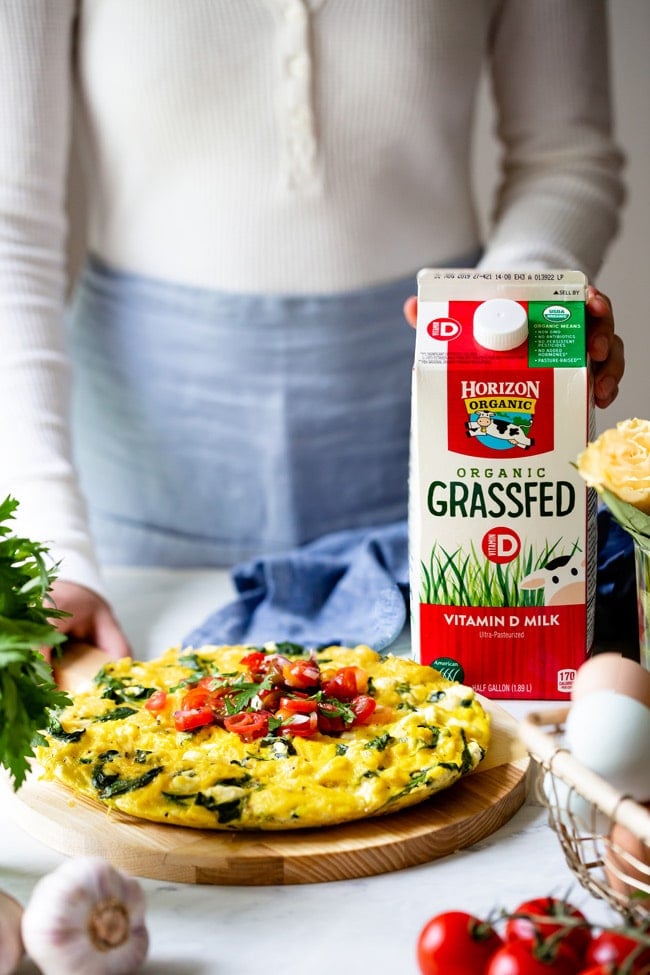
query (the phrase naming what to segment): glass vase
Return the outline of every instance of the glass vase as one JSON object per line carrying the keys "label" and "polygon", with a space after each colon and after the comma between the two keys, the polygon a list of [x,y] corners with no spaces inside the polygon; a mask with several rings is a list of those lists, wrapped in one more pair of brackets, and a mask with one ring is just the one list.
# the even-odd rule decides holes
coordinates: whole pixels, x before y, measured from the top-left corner
{"label": "glass vase", "polygon": [[635,539],[634,544],[638,613],[640,652],[640,661],[642,666],[650,671],[650,545],[645,546]]}

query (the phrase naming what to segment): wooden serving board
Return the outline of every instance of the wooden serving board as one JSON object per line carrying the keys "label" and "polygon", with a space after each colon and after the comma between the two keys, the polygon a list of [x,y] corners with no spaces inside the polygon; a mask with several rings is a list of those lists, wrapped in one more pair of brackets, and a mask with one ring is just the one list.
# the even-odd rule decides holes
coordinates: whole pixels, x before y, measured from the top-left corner
{"label": "wooden serving board", "polygon": [[[285,831],[226,832],[201,830],[151,823],[124,815],[91,800],[74,795],[61,785],[39,780],[36,769],[16,795],[5,780],[4,788],[18,824],[28,833],[59,852],[73,856],[98,855],[136,876],[186,883],[233,885],[275,885],[323,882],[374,875],[428,862],[473,845],[506,823],[526,800],[530,758],[517,733],[517,722],[493,702],[481,699],[492,717],[492,744],[479,769],[425,802],[400,812],[328,828]],[[88,664],[106,660],[91,653],[82,660],[71,657],[61,682],[72,690],[88,678]]]}

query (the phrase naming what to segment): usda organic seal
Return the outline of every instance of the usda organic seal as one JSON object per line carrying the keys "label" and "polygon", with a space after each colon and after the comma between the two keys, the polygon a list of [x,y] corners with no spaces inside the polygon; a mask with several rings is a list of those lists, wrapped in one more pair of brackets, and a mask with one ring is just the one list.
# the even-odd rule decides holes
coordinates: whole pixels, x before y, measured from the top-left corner
{"label": "usda organic seal", "polygon": [[565,306],[559,305],[551,305],[543,310],[543,318],[550,323],[559,323],[567,321],[570,317],[570,311]]}
{"label": "usda organic seal", "polygon": [[464,670],[460,663],[452,658],[443,656],[435,659],[429,666],[439,671],[446,679],[462,683],[464,680]]}

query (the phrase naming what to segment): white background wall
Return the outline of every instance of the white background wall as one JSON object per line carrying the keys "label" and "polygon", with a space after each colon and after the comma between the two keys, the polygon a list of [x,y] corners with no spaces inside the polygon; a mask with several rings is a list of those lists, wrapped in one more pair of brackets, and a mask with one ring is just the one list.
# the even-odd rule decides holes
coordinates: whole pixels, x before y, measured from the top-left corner
{"label": "white background wall", "polygon": [[[626,179],[628,198],[623,215],[621,231],[612,246],[595,284],[613,300],[617,331],[624,339],[626,350],[626,372],[617,401],[605,411],[596,411],[599,432],[626,417],[636,416],[650,419],[650,75],[650,0],[609,0],[611,48],[610,62],[617,138],[627,157]],[[497,146],[492,136],[493,116],[486,85],[483,89],[477,123],[475,179],[478,203],[483,219],[487,221],[498,158]]]}

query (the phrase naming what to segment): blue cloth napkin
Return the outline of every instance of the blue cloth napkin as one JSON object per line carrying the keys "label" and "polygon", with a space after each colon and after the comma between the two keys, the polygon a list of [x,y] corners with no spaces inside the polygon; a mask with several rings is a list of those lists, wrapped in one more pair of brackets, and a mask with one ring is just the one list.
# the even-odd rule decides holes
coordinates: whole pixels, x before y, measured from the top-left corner
{"label": "blue cloth napkin", "polygon": [[[212,614],[182,641],[185,647],[209,644],[262,644],[269,641],[291,641],[310,648],[331,644],[355,645],[362,643],[381,651],[398,638],[408,618],[408,536],[406,520],[382,526],[334,533],[309,544],[281,554],[264,556],[234,568],[232,575],[238,598]],[[633,541],[603,506],[598,513],[597,586],[595,625],[596,643],[624,642],[634,655],[639,647]]]}
{"label": "blue cloth napkin", "polygon": [[356,645],[362,642],[377,650],[385,648],[397,638],[405,625],[408,613],[408,541],[406,520],[378,527],[337,532],[286,553],[264,556],[234,568],[232,577],[238,596],[234,601],[213,613],[183,640],[184,647],[211,644],[245,644],[260,645],[268,641],[291,641],[310,648],[330,644]]}

